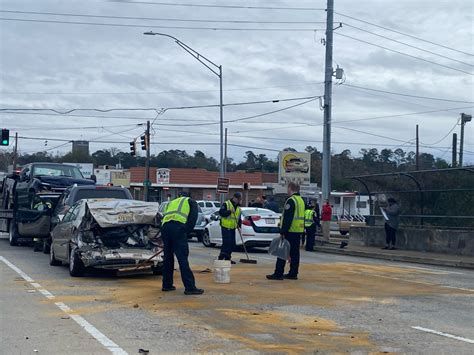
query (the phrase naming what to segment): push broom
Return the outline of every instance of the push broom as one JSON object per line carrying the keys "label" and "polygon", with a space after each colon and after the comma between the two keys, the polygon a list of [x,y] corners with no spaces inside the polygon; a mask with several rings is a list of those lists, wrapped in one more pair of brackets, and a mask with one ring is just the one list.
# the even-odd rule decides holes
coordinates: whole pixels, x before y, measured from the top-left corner
{"label": "push broom", "polygon": [[241,231],[241,228],[240,228],[236,217],[234,212],[234,218],[237,224],[237,227],[239,235],[241,239],[243,248],[246,255],[246,259],[240,259],[239,261],[242,263],[253,264],[257,264],[257,260],[254,259],[250,259],[245,244]]}

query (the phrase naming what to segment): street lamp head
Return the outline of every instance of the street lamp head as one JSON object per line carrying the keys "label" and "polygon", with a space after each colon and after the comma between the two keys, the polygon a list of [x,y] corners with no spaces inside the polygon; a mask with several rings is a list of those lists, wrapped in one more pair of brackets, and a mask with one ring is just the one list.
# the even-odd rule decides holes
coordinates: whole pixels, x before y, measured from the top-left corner
{"label": "street lamp head", "polygon": [[472,119],[472,115],[464,114],[466,113],[461,113],[461,119],[462,123],[470,122]]}
{"label": "street lamp head", "polygon": [[151,31],[147,31],[147,32],[142,33],[145,35],[155,35],[155,33]]}

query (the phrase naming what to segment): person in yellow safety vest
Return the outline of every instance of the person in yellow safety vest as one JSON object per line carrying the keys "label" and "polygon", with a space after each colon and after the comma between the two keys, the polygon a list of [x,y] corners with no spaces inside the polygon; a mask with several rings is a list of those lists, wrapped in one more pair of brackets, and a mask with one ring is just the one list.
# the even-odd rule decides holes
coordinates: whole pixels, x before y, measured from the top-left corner
{"label": "person in yellow safety vest", "polygon": [[266,276],[270,280],[281,280],[286,279],[297,280],[300,258],[300,249],[299,249],[301,237],[304,232],[304,224],[305,204],[299,193],[300,188],[298,184],[291,182],[288,185],[288,192],[289,198],[285,201],[283,217],[280,228],[280,233],[281,237],[286,239],[290,244],[290,269],[288,274],[284,275],[286,260],[278,258],[276,264],[274,273]]}
{"label": "person in yellow safety vest", "polygon": [[198,215],[198,206],[195,200],[188,197],[186,193],[182,192],[179,197],[169,202],[163,215],[161,233],[164,245],[163,277],[162,290],[164,292],[177,290],[173,284],[174,262],[174,255],[176,255],[179,265],[182,281],[185,288],[184,294],[189,295],[198,295],[203,294],[204,290],[196,288],[194,276],[188,262],[189,250],[187,235],[194,229]]}
{"label": "person in yellow safety vest", "polygon": [[241,227],[241,211],[240,206],[242,199],[242,195],[240,192],[236,192],[231,199],[226,201],[221,207],[218,214],[221,216],[220,222],[222,238],[222,245],[220,254],[218,258],[220,260],[230,260],[233,265],[235,262],[231,260],[231,256],[236,244],[236,229]]}
{"label": "person in yellow safety vest", "polygon": [[315,240],[316,232],[317,225],[319,221],[318,212],[313,204],[308,204],[308,205],[305,211],[305,228],[306,242],[305,251],[314,251]]}

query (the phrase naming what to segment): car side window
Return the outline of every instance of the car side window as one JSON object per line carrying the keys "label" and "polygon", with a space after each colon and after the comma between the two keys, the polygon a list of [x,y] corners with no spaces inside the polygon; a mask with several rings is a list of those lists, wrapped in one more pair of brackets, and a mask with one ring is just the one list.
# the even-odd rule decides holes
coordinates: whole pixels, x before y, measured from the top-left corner
{"label": "car side window", "polygon": [[211,207],[212,209],[213,205],[211,202],[206,202],[206,206],[205,204],[206,207]]}
{"label": "car side window", "polygon": [[201,207],[204,207],[204,202],[200,202],[197,204]]}
{"label": "car side window", "polygon": [[73,220],[74,214],[77,209],[78,209],[78,205],[74,205],[76,206],[71,207],[67,212],[64,217],[62,221],[65,222],[69,222]]}

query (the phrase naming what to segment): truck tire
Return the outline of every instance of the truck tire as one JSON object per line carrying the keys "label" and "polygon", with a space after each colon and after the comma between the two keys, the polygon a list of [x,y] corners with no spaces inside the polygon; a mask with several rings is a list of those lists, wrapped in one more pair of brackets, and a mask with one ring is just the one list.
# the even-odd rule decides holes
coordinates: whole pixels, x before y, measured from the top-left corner
{"label": "truck tire", "polygon": [[82,261],[76,251],[76,248],[71,246],[70,248],[69,259],[69,271],[71,276],[74,277],[81,277],[84,275],[85,271],[85,267]]}
{"label": "truck tire", "polygon": [[14,220],[11,220],[10,222],[9,235],[9,244],[12,246],[17,246],[18,244],[18,237],[17,228],[16,224]]}
{"label": "truck tire", "polygon": [[52,266],[58,266],[62,265],[62,262],[56,259],[54,253],[53,247],[51,243],[50,250],[50,260],[49,264]]}

